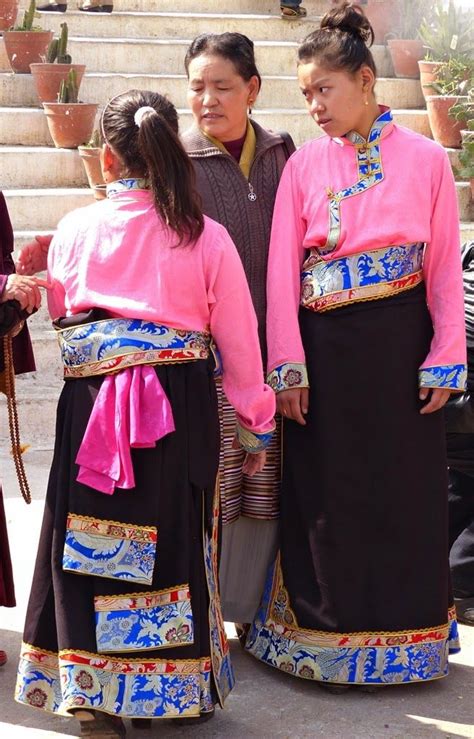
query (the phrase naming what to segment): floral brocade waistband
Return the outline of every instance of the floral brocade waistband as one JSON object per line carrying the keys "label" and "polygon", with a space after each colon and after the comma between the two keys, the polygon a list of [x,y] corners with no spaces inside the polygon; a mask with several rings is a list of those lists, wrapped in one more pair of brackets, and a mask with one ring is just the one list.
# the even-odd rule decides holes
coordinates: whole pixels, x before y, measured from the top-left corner
{"label": "floral brocade waistband", "polygon": [[355,302],[386,298],[414,287],[423,281],[422,264],[424,243],[412,243],[387,247],[329,260],[322,259],[316,249],[312,249],[309,256],[303,264],[301,275],[301,306],[313,311],[322,312]]}
{"label": "floral brocade waistband", "polygon": [[186,362],[208,358],[211,351],[211,335],[207,332],[171,328],[154,322],[137,319],[119,318],[109,318],[58,330],[58,337],[64,369],[64,378],[77,378],[95,375],[110,374],[135,365]]}

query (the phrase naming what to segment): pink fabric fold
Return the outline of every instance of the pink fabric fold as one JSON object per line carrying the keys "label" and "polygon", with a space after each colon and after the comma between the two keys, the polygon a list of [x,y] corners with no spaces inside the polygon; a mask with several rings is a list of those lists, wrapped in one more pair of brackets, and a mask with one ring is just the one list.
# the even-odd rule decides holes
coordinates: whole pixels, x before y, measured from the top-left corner
{"label": "pink fabric fold", "polygon": [[171,406],[153,367],[145,365],[138,365],[126,369],[116,374],[106,376],[100,388],[75,462],[80,466],[77,481],[104,493],[112,495],[116,487],[127,489],[135,487],[135,481],[131,456],[131,448],[153,448],[157,441],[175,429]]}

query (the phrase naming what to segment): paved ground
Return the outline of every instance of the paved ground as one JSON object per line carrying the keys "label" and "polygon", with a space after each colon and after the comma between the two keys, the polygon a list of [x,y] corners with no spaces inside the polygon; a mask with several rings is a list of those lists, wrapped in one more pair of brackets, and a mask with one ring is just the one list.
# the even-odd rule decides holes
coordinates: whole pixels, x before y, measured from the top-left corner
{"label": "paved ground", "polygon": [[[219,711],[212,722],[201,727],[177,727],[170,721],[156,722],[151,732],[135,731],[128,725],[127,736],[139,739],[180,736],[272,739],[278,737],[295,739],[310,737],[324,737],[328,739],[405,739],[409,737],[432,737],[436,739],[463,737],[474,739],[474,628],[461,627],[462,652],[453,659],[451,674],[448,679],[418,686],[396,686],[383,689],[375,695],[353,691],[339,696],[328,695],[314,684],[298,680],[270,669],[242,652],[236,640],[231,641],[237,684],[223,711]],[[49,450],[30,450],[25,457],[34,498],[32,505],[27,507],[19,496],[11,458],[0,454],[0,462],[16,579],[18,604],[17,609],[0,609],[0,646],[9,652],[10,660],[4,668],[0,668],[0,736],[4,739],[78,736],[77,724],[72,720],[54,717],[13,703],[13,693],[17,658],[42,512],[44,494],[51,455]]]}

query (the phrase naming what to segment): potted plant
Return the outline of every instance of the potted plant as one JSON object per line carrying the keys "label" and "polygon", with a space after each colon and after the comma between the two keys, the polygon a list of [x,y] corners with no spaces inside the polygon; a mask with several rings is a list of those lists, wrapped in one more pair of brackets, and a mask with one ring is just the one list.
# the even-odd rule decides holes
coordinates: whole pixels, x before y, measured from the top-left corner
{"label": "potted plant", "polygon": [[79,88],[85,71],[85,65],[81,64],[72,64],[72,58],[67,52],[68,30],[67,23],[61,23],[61,29],[59,37],[53,39],[50,43],[47,52],[46,61],[34,63],[30,65],[31,72],[34,80],[36,89],[40,102],[51,102],[56,101],[61,82],[66,79],[71,69],[75,69],[78,89]]}
{"label": "potted plant", "polygon": [[426,101],[430,127],[436,141],[446,147],[461,148],[461,130],[467,126],[467,120],[461,115],[455,116],[452,111],[455,106],[468,101],[468,91],[473,85],[474,61],[468,57],[458,59],[452,58],[448,61],[440,64],[433,87],[438,94],[426,96]]}
{"label": "potted plant", "polygon": [[94,192],[94,197],[99,200],[106,197],[106,187],[102,171],[100,160],[100,156],[102,145],[102,138],[98,129],[95,129],[91,139],[87,144],[78,147],[78,151],[84,166],[90,187]]}
{"label": "potted plant", "polygon": [[12,27],[15,23],[18,11],[19,0],[0,0],[0,34],[4,31]]}
{"label": "potted plant", "polygon": [[441,0],[437,0],[429,18],[424,19],[420,27],[420,36],[427,51],[424,59],[419,61],[420,79],[424,96],[436,94],[433,83],[441,63],[447,62],[452,58],[460,58],[469,54],[472,43],[470,39],[469,27],[472,14],[468,11],[463,12],[457,9],[452,0],[450,0],[446,8]]}
{"label": "potted plant", "polygon": [[58,102],[44,102],[43,107],[45,112],[50,133],[57,148],[76,148],[80,145],[90,140],[94,125],[98,104],[79,102],[75,69],[69,71],[67,79],[62,81],[58,95]]}
{"label": "potted plant", "polygon": [[4,32],[5,48],[13,71],[17,73],[30,73],[30,64],[41,61],[51,40],[53,35],[53,31],[45,31],[41,27],[33,25],[35,17],[40,17],[36,10],[35,0],[31,0],[28,10],[25,11],[22,24]]}
{"label": "potted plant", "polygon": [[399,0],[400,14],[399,24],[387,37],[387,42],[390,53],[395,74],[398,77],[419,78],[418,62],[424,55],[423,43],[419,35],[420,26],[432,10],[432,0]]}
{"label": "potted plant", "polygon": [[451,108],[450,115],[462,123],[466,122],[466,128],[461,130],[462,147],[459,158],[460,167],[456,168],[456,174],[459,178],[470,182],[471,192],[471,198],[474,199],[474,87],[468,93],[467,101],[460,102]]}

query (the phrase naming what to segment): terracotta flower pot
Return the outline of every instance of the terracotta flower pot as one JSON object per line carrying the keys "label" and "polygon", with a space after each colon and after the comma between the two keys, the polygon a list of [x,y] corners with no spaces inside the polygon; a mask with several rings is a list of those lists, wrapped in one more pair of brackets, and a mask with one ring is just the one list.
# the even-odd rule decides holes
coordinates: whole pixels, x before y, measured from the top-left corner
{"label": "terracotta flower pot", "polygon": [[94,125],[98,104],[88,103],[62,103],[44,102],[43,107],[45,112],[50,133],[57,148],[76,148],[81,145],[90,140]]}
{"label": "terracotta flower pot", "polygon": [[19,0],[0,0],[0,33],[12,27],[15,23],[17,16],[18,12]]}
{"label": "terracotta flower pot", "polygon": [[388,43],[395,75],[398,77],[418,79],[419,75],[418,61],[421,60],[424,54],[424,48],[421,40],[411,39],[389,39]]}
{"label": "terracotta flower pot", "polygon": [[436,95],[436,91],[432,84],[436,81],[437,72],[440,66],[440,62],[421,60],[418,63],[420,75],[420,82],[425,99],[429,95]]}
{"label": "terracotta flower pot", "polygon": [[17,73],[30,73],[30,64],[40,62],[45,58],[48,46],[53,36],[53,31],[4,31],[5,48],[13,71]]}
{"label": "terracotta flower pot", "polygon": [[368,18],[374,31],[374,44],[384,44],[386,40],[386,36],[393,31],[398,26],[400,17],[400,9],[398,0],[368,0],[367,4],[362,6],[364,11]]}
{"label": "terracotta flower pot", "polygon": [[462,138],[461,131],[466,125],[466,121],[458,121],[449,115],[450,109],[457,103],[467,99],[467,96],[442,96],[435,95],[426,97],[427,110],[431,129],[434,139],[443,146],[449,148],[460,148]]}
{"label": "terracotta flower pot", "polygon": [[40,102],[56,102],[60,86],[62,80],[66,80],[68,74],[71,69],[75,70],[78,91],[86,68],[84,64],[35,63],[32,63],[30,67],[35,84],[37,94]]}
{"label": "terracotta flower pot", "polygon": [[89,183],[89,187],[94,190],[94,197],[97,199],[102,199],[106,197],[105,184],[100,163],[100,155],[101,149],[97,147],[79,146],[78,151],[83,163]]}

